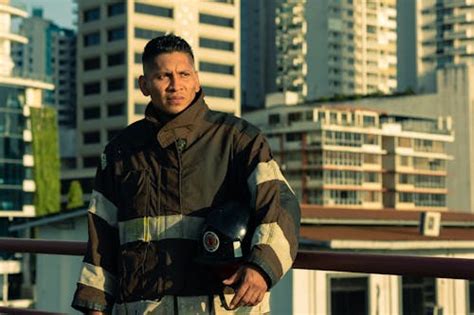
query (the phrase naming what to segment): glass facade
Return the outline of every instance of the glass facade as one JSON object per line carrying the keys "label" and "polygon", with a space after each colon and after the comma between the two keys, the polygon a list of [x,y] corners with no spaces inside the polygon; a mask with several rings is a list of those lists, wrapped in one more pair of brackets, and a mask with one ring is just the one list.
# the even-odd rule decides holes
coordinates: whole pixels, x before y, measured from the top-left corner
{"label": "glass facade", "polygon": [[21,211],[24,204],[32,204],[32,193],[27,193],[23,191],[23,181],[26,179],[33,179],[33,174],[32,169],[23,165],[23,156],[27,153],[31,151],[31,147],[23,139],[23,133],[27,126],[27,122],[23,114],[24,90],[16,88],[4,87],[0,87],[0,211]]}

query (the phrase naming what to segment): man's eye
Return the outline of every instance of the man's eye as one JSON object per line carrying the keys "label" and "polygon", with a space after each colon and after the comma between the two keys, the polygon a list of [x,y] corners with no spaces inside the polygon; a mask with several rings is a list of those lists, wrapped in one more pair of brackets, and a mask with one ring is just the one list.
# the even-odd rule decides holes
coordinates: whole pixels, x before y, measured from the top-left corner
{"label": "man's eye", "polygon": [[188,72],[184,73],[181,73],[181,76],[185,77],[189,77],[190,75],[190,73],[186,73]]}

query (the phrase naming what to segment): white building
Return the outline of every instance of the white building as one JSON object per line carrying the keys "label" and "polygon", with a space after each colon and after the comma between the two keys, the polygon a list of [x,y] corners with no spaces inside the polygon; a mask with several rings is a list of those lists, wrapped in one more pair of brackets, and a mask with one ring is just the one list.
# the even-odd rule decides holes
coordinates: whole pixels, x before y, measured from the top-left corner
{"label": "white building", "polygon": [[[342,272],[322,270],[311,270],[293,269],[274,289],[272,295],[272,314],[373,314],[471,314],[474,310],[474,280],[465,280]],[[440,235],[435,237],[421,235],[418,228],[420,212],[411,212],[328,209],[302,205],[303,213],[300,248],[307,250],[318,250],[336,252],[350,252],[395,255],[410,255],[440,257],[474,258],[473,215],[447,212],[442,213]]]}
{"label": "white building", "polygon": [[[437,121],[442,117],[451,117],[452,121],[440,119],[440,124],[447,127],[451,124],[455,140],[446,144],[446,152],[448,156],[452,156],[453,160],[447,164],[446,188],[448,197],[447,202],[447,209],[462,212],[472,212],[474,208],[474,170],[472,166],[474,161],[474,132],[471,127],[474,123],[474,77],[474,66],[459,65],[457,66],[450,66],[437,70],[437,92],[418,95],[375,97],[356,99],[347,99],[343,101],[313,103],[312,106],[342,106],[380,110],[391,115],[418,117]],[[268,115],[253,113],[245,117],[259,125],[259,123],[268,124]],[[289,113],[295,107],[297,112],[300,105],[282,110]],[[258,121],[252,119],[256,116],[261,116]]]}
{"label": "white building", "polygon": [[471,0],[416,0],[412,1],[397,1],[398,19],[399,48],[398,55],[399,64],[398,81],[400,91],[411,90],[425,92],[432,92],[436,90],[436,70],[449,65],[474,64],[474,44],[472,40],[474,36],[474,8]]}
{"label": "white building", "polygon": [[[24,45],[28,43],[28,38],[21,34],[14,26],[18,19],[25,19],[28,15],[24,8],[12,5],[8,0],[0,0],[0,223],[1,227],[0,236],[7,236],[7,224],[12,218],[21,217],[35,217],[35,208],[33,204],[33,197],[36,187],[33,171],[35,160],[32,153],[32,132],[30,116],[31,108],[43,106],[43,90],[53,90],[54,85],[46,81],[44,77],[40,78],[31,76],[27,73],[19,73],[14,71],[14,65],[11,55],[12,42]],[[10,274],[18,274],[23,270],[20,261],[11,256],[2,256],[0,263],[0,269],[2,288],[7,288],[8,279]],[[21,300],[11,300],[16,297],[8,296],[8,290],[3,289],[1,293],[0,305],[27,306],[32,303],[30,298]]]}
{"label": "white building", "polygon": [[290,91],[298,93],[300,101],[339,95],[361,95],[379,93],[389,94],[397,89],[397,59],[396,0],[375,0],[361,1],[343,0],[339,1],[327,0],[315,1],[299,0],[297,1],[278,1],[276,17],[277,71],[277,86],[279,91],[284,92]]}
{"label": "white building", "polygon": [[77,127],[77,163],[78,169],[65,175],[71,179],[82,178],[82,187],[86,193],[91,191],[91,179],[94,177],[98,159],[106,143],[120,130],[135,121],[142,118],[148,99],[141,94],[137,80],[142,73],[141,57],[145,44],[154,37],[168,33],[173,33],[186,39],[194,49],[196,65],[207,102],[212,109],[240,114],[240,0],[193,1],[143,1],[135,0],[119,1],[99,0],[78,0],[78,66]]}

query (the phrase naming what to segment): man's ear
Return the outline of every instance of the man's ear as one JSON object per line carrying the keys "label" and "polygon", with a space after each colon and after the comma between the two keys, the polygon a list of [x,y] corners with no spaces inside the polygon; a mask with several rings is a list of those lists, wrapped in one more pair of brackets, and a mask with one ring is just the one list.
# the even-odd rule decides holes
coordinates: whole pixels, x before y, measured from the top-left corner
{"label": "man's ear", "polygon": [[141,91],[144,96],[149,96],[150,94],[149,90],[147,86],[147,82],[146,78],[142,75],[140,75],[138,79],[139,86]]}

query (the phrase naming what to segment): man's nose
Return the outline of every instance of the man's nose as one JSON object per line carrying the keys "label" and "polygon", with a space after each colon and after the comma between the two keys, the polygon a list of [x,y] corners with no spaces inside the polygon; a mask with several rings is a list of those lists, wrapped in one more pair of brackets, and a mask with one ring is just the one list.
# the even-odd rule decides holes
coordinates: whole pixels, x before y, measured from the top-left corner
{"label": "man's nose", "polygon": [[170,79],[170,83],[169,88],[173,90],[178,90],[181,86],[181,81],[179,77],[175,75],[172,75]]}

